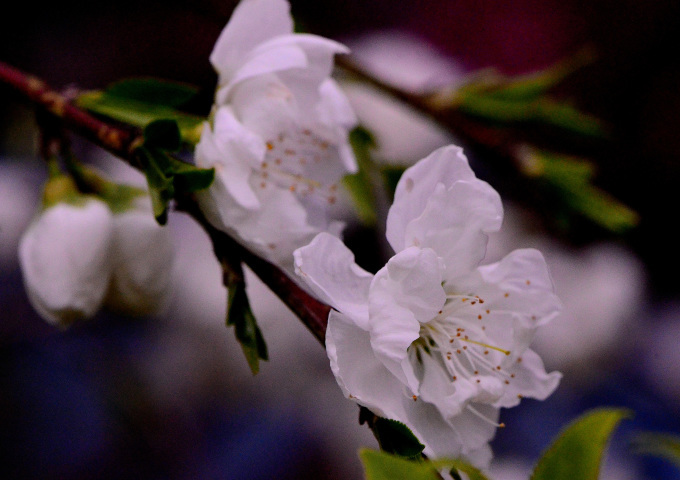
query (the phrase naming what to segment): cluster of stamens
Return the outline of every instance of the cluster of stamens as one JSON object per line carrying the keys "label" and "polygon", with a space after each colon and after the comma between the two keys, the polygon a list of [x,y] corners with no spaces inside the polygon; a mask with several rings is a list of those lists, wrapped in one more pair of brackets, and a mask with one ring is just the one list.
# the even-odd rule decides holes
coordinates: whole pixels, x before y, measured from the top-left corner
{"label": "cluster of stamens", "polygon": [[447,296],[447,302],[434,319],[421,326],[421,336],[425,341],[430,353],[438,352],[443,359],[443,363],[453,382],[463,378],[476,383],[481,383],[481,376],[491,376],[502,379],[505,384],[509,384],[514,376],[506,371],[499,362],[499,355],[492,352],[497,352],[507,356],[512,352],[486,342],[485,329],[485,317],[491,314],[491,310],[484,306],[485,300],[476,295],[462,295],[452,294]]}
{"label": "cluster of stamens", "polygon": [[302,197],[316,197],[328,204],[335,204],[337,197],[337,191],[338,187],[336,183],[328,184],[328,176],[322,174],[337,170],[337,166],[331,164],[339,162],[337,147],[328,141],[323,139],[307,128],[297,132],[290,132],[280,133],[277,137],[266,142],[267,152],[264,160],[255,172],[259,179],[257,186],[262,189],[269,188],[273,185],[285,188]]}

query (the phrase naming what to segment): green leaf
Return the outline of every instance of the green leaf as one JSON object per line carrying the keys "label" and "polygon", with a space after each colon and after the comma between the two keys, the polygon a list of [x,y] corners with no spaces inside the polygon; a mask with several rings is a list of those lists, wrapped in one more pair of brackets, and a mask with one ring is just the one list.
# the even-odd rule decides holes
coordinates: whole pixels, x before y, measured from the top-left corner
{"label": "green leaf", "polygon": [[438,459],[431,462],[433,466],[438,469],[445,468],[450,470],[455,479],[456,474],[459,478],[458,472],[464,472],[469,480],[489,480],[479,469],[468,463],[462,460],[454,459]]}
{"label": "green leaf", "polygon": [[610,408],[593,409],[583,415],[568,426],[539,460],[531,476],[531,480],[597,480],[599,475],[600,467],[605,448],[615,428],[622,420],[631,416],[629,410]]}
{"label": "green leaf", "polygon": [[416,461],[403,458],[386,452],[367,449],[363,449],[359,452],[365,471],[367,480],[392,480],[397,479],[420,480],[441,480],[441,476],[437,472],[443,469],[451,470],[454,477],[459,476],[456,471],[464,472],[470,480],[489,480],[480,470],[464,461],[455,459],[438,459],[434,461],[426,461],[422,460]]}
{"label": "green leaf", "polygon": [[368,449],[363,449],[358,452],[364,466],[366,480],[393,480],[398,479],[421,480],[442,480],[435,468],[430,464],[426,462],[419,463],[409,460],[384,452]]}
{"label": "green leaf", "polygon": [[360,424],[366,422],[371,429],[380,447],[383,451],[409,459],[420,458],[421,454],[425,447],[406,425],[399,421],[383,418],[375,415],[363,406],[360,411]]}
{"label": "green leaf", "polygon": [[168,156],[169,166],[173,176],[174,187],[178,191],[187,193],[191,193],[208,188],[212,183],[215,176],[215,172],[214,168],[207,169],[198,167],[179,160],[171,156]]}
{"label": "green leaf", "polygon": [[161,119],[153,121],[145,126],[144,131],[144,145],[148,148],[156,148],[171,152],[179,150],[181,143],[181,136],[177,121],[170,119]]}
{"label": "green leaf", "polygon": [[550,89],[560,84],[569,75],[586,65],[592,63],[595,58],[594,53],[589,49],[584,49],[575,55],[538,72],[526,75],[522,75],[515,77],[504,78],[503,82],[489,93],[494,97],[515,100],[528,100],[537,98],[542,95],[546,94]]}
{"label": "green leaf", "polygon": [[180,138],[178,126],[175,120],[161,119],[149,123],[144,130],[144,143],[135,149],[134,153],[146,177],[152,202],[155,217],[160,224],[165,224],[167,219],[168,202],[178,194],[191,193],[209,187],[214,179],[214,169],[203,169],[177,159],[166,152],[178,150],[180,143]]}
{"label": "green leaf", "polygon": [[139,78],[131,78],[125,79],[115,82],[108,86],[105,92],[109,95],[119,98],[123,98],[156,105],[176,108],[180,107],[190,101],[198,92],[198,88],[186,84],[148,77],[141,77]]}
{"label": "green leaf", "polygon": [[244,282],[240,281],[229,285],[228,292],[227,326],[234,326],[235,330],[235,335],[241,346],[249,366],[253,374],[259,373],[259,360],[268,360],[268,354],[266,344],[250,307],[246,291]]}
{"label": "green leaf", "polygon": [[167,221],[168,202],[173,198],[175,192],[172,177],[166,174],[167,166],[167,155],[161,151],[140,146],[134,152],[137,159],[144,171],[149,189],[149,193],[151,198],[154,216],[159,224],[164,225]]}
{"label": "green leaf", "polygon": [[406,166],[394,165],[390,165],[381,165],[380,168],[384,183],[390,198],[390,201],[392,201],[395,193],[398,182],[406,169]]}
{"label": "green leaf", "polygon": [[375,142],[369,131],[362,127],[357,127],[350,132],[349,138],[357,160],[358,170],[356,174],[346,175],[343,179],[343,184],[349,193],[354,205],[360,220],[365,224],[370,226],[375,224],[377,220],[376,203],[376,197],[374,189],[374,173],[376,169],[374,162],[372,160],[370,151],[375,147]]}
{"label": "green leaf", "polygon": [[606,133],[601,122],[593,116],[583,112],[568,104],[548,97],[541,97],[534,99],[511,99],[501,98],[477,92],[468,92],[459,94],[457,108],[466,113],[488,120],[502,123],[525,122],[535,122],[550,125],[571,131],[586,136],[603,137]]}
{"label": "green leaf", "polygon": [[634,451],[640,454],[653,456],[665,459],[673,463],[680,469],[680,436],[676,435],[651,432],[645,432],[636,436],[632,444]]}
{"label": "green leaf", "polygon": [[583,159],[536,149],[527,149],[523,155],[523,171],[529,176],[544,178],[553,190],[558,194],[562,201],[571,211],[575,211],[589,219],[593,222],[613,232],[622,233],[636,226],[639,222],[638,214],[608,193],[592,184],[592,180],[595,174],[595,169],[592,163]]}
{"label": "green leaf", "polygon": [[113,84],[103,91],[91,91],[80,94],[76,100],[78,106],[98,114],[135,126],[143,128],[153,121],[163,119],[176,120],[183,140],[194,145],[198,142],[205,118],[177,110],[182,105],[188,101],[197,91],[194,87],[153,79],[131,79],[121,81]]}

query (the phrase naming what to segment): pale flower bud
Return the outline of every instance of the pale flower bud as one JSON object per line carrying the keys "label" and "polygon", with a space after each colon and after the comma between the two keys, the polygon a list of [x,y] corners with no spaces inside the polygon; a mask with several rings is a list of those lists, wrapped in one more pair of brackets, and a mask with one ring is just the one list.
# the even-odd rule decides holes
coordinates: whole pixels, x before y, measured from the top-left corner
{"label": "pale flower bud", "polygon": [[155,312],[165,305],[169,295],[174,251],[169,230],[158,225],[154,219],[148,197],[140,197],[137,203],[145,202],[142,208],[133,208],[113,216],[113,239],[111,250],[112,276],[105,303],[107,307],[120,313],[135,315],[143,315]]}
{"label": "pale flower bud", "polygon": [[50,323],[65,327],[76,321],[93,316],[99,308],[106,292],[110,276],[110,265],[108,257],[113,226],[111,212],[104,202],[88,197],[80,197],[77,203],[59,202],[43,211],[22,236],[19,246],[19,258],[26,288],[30,302],[42,317]]}

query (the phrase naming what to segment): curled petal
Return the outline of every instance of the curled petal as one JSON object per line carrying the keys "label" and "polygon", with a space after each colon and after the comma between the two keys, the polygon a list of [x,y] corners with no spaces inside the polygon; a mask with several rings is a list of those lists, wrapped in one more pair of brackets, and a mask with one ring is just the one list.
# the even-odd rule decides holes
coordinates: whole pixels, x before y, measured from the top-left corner
{"label": "curled petal", "polygon": [[319,233],[309,245],[298,249],[294,253],[296,272],[318,298],[352,319],[362,330],[368,330],[368,300],[369,288],[373,275],[360,268],[354,261],[354,255],[339,239],[327,233]]}
{"label": "curled petal", "polygon": [[377,415],[387,418],[396,419],[404,419],[406,415],[403,399],[407,398],[402,383],[393,376],[375,356],[371,347],[367,332],[361,328],[349,317],[332,310],[330,314],[326,336],[326,348],[331,364],[331,368],[345,396],[368,408]]}
{"label": "curled petal", "polygon": [[[407,232],[409,224],[420,217],[425,211],[433,193],[440,183],[446,192],[457,182],[467,182],[475,185],[471,192],[474,196],[470,198],[460,195],[453,197],[457,201],[463,200],[467,202],[459,206],[455,203],[447,204],[445,210],[439,214],[450,215],[450,210],[454,212],[454,220],[457,216],[465,216],[465,208],[472,206],[477,226],[485,232],[499,230],[502,219],[502,207],[498,194],[485,182],[477,179],[469,166],[466,158],[459,147],[451,145],[439,149],[404,172],[397,186],[394,202],[388,214],[387,225],[387,238],[393,248],[397,252],[409,246]],[[443,191],[440,186],[438,192]],[[425,221],[426,227],[430,223]],[[449,225],[444,224],[444,229]]]}
{"label": "curled petal", "polygon": [[514,377],[507,387],[504,395],[499,401],[495,403],[495,406],[508,408],[518,405],[522,397],[532,398],[540,400],[544,400],[554,392],[558,385],[562,376],[559,372],[546,373],[542,360],[533,350],[528,349],[522,353],[521,362],[516,362],[516,367],[512,370]]}
{"label": "curled petal", "polygon": [[290,5],[284,0],[246,0],[239,3],[232,14],[230,21],[220,34],[210,56],[210,62],[222,77],[229,77],[241,66],[245,59],[245,54],[264,42],[278,36],[293,33],[293,23],[290,13]]}
{"label": "curled petal", "polygon": [[195,156],[197,165],[204,168],[214,167],[216,172],[216,183],[220,182],[235,201],[245,208],[253,209],[259,207],[259,202],[248,181],[250,177],[252,166],[260,163],[264,157],[266,149],[265,143],[257,136],[247,129],[237,120],[230,107],[221,107],[216,110],[213,129],[206,123],[199,142],[196,147]]}
{"label": "curled petal", "polygon": [[415,395],[418,391],[418,384],[408,357],[408,348],[420,335],[420,322],[426,322],[436,315],[445,302],[445,294],[441,286],[441,275],[442,265],[433,250],[412,247],[396,254],[376,275],[371,285],[369,297],[369,308],[371,343],[376,354],[390,371],[408,384]]}

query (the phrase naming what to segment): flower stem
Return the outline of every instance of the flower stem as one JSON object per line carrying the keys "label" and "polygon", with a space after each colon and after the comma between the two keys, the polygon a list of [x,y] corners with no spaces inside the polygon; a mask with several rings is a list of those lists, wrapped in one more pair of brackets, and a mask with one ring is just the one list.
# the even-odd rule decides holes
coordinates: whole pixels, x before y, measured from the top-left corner
{"label": "flower stem", "polygon": [[[213,227],[203,215],[193,195],[186,195],[177,199],[177,209],[188,213],[202,226],[211,239],[215,253],[223,268],[225,282],[229,281],[234,272],[230,266],[238,259],[250,268],[300,319],[323,345],[330,307],[310,296],[277,267],[252,253],[227,234]],[[70,129],[122,159],[132,166],[141,170],[132,152],[142,137],[141,131],[133,128],[124,128],[106,123],[75,106],[64,96],[54,90],[42,80],[0,61],[0,84],[10,85],[25,99],[30,101],[37,107],[40,114],[44,113],[58,120],[65,127]]]}

